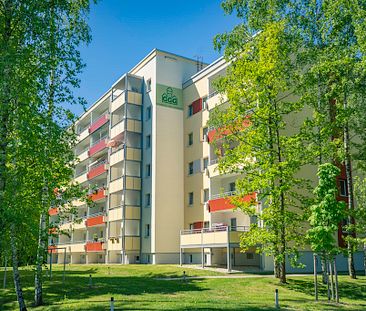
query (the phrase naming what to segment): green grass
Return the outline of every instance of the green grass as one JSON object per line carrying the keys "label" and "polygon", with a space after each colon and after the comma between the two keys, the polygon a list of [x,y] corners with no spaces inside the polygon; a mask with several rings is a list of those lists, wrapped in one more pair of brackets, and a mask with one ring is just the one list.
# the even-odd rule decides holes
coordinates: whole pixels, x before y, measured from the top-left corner
{"label": "green grass", "polygon": [[[33,273],[30,268],[21,270],[22,279],[25,297],[30,310],[109,310],[109,300],[112,295],[115,300],[115,310],[273,310],[275,288],[279,289],[281,310],[366,310],[366,277],[360,277],[356,280],[352,280],[345,276],[340,276],[340,290],[341,304],[337,306],[326,301],[326,287],[320,287],[320,302],[314,303],[312,276],[289,277],[288,284],[280,286],[277,280],[264,276],[259,278],[231,279],[194,279],[184,282],[180,280],[176,281],[156,280],[156,278],[181,276],[184,269],[188,276],[217,275],[223,275],[216,272],[189,269],[166,265],[129,265],[123,266],[111,265],[110,270],[104,265],[67,265],[65,286],[62,282],[62,266],[54,265],[53,281],[45,279],[44,284],[44,306],[36,308],[31,308],[33,293]],[[0,289],[0,310],[18,310],[10,272],[6,290]],[[89,274],[92,274],[93,286],[89,288]],[[0,281],[3,277],[3,272],[0,272]]]}

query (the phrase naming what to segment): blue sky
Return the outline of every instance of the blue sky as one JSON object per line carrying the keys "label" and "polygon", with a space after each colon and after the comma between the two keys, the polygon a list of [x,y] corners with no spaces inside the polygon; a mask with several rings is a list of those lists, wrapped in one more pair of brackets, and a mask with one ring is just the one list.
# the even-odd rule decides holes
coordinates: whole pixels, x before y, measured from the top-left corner
{"label": "blue sky", "polygon": [[[220,6],[221,0],[188,0],[176,1],[158,0],[152,1],[138,0],[100,0],[97,5],[92,5],[89,20],[93,38],[91,44],[81,48],[82,57],[86,65],[81,77],[81,88],[75,92],[77,96],[83,96],[87,101],[89,106],[105,92],[115,80],[130,69],[154,48],[157,48],[195,59],[196,54],[203,57],[204,62],[210,62],[216,59],[219,55],[213,48],[213,38],[215,34],[230,30],[239,21],[234,17],[225,15]],[[74,107],[73,111],[79,114],[82,110],[78,107]]]}

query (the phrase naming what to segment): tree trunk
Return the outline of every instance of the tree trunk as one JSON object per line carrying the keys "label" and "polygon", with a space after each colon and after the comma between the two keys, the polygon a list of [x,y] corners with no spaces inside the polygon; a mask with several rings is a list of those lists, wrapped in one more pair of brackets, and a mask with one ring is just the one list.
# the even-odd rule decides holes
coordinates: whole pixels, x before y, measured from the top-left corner
{"label": "tree trunk", "polygon": [[331,294],[331,298],[333,301],[335,297],[334,292],[334,281],[332,265],[332,259],[330,259],[329,262],[329,266],[330,280]]}
{"label": "tree trunk", "polygon": [[39,236],[37,254],[36,264],[35,283],[34,302],[34,306],[39,306],[43,304],[42,285],[42,266],[44,262],[44,256],[46,247],[45,238],[45,232],[46,228],[45,223],[46,223],[45,218],[46,217],[44,213],[43,212],[40,216],[39,229]]}
{"label": "tree trunk", "polygon": [[366,242],[364,242],[364,249],[363,247],[364,255],[364,273],[366,277]]}
{"label": "tree trunk", "polygon": [[316,254],[313,254],[314,266],[313,264],[314,270],[314,286],[315,296],[315,300],[318,301],[318,289],[317,272],[317,259]]}
{"label": "tree trunk", "polygon": [[327,293],[328,301],[330,301],[330,287],[329,280],[330,282],[329,271],[328,262],[326,259],[326,263],[327,279]]}
{"label": "tree trunk", "polygon": [[5,252],[4,265],[4,275],[3,282],[3,286],[4,290],[6,288],[7,278],[7,255]]}
{"label": "tree trunk", "polygon": [[[351,163],[350,144],[349,130],[348,121],[347,121],[344,127],[344,138],[345,160],[345,166],[347,183],[348,197],[348,208],[349,212],[348,219],[348,226],[352,226],[354,222],[352,215],[354,208],[354,193],[353,184]],[[353,248],[352,243],[349,238],[347,240],[348,265],[349,276],[354,279],[356,278],[356,274],[354,264]],[[347,111],[348,107],[346,94],[345,93],[344,104],[344,110]],[[348,229],[348,234],[352,236],[355,234],[353,228],[352,230]]]}
{"label": "tree trunk", "polygon": [[27,310],[24,299],[21,285],[20,276],[18,268],[18,260],[17,247],[15,237],[15,227],[13,223],[11,226],[10,234],[11,250],[12,254],[13,274],[15,289],[18,303],[20,311],[25,311]]}
{"label": "tree trunk", "polygon": [[334,267],[335,283],[335,288],[336,302],[339,303],[339,293],[338,280],[338,276],[336,264],[336,259],[335,257],[333,263]]}
{"label": "tree trunk", "polygon": [[322,282],[325,286],[327,284],[328,280],[327,274],[326,261],[324,257],[324,254],[321,259],[322,275]]}

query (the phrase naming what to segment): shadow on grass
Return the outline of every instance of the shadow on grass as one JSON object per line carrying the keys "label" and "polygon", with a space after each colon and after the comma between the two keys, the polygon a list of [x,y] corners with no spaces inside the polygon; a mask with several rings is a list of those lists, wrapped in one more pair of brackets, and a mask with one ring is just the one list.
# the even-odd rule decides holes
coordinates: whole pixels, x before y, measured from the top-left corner
{"label": "shadow on grass", "polygon": [[[366,286],[363,286],[356,281],[351,281],[341,280],[339,283],[339,293],[340,299],[345,298],[362,301],[366,301]],[[289,279],[288,284],[284,285],[287,289],[293,290],[299,292],[312,296],[314,295],[314,285],[313,280],[309,279]],[[319,296],[327,297],[327,286],[318,281],[318,288]]]}
{"label": "shadow on grass", "polygon": [[[93,267],[84,271],[72,270],[67,270],[65,284],[62,283],[62,271],[53,271],[53,280],[44,279],[44,306],[33,310],[65,310],[64,304],[71,304],[75,300],[80,301],[77,305],[77,310],[84,311],[109,310],[109,297],[115,297],[115,310],[162,310],[174,310],[178,311],[189,310],[226,310],[230,311],[249,310],[276,310],[272,308],[260,307],[250,302],[236,307],[225,305],[225,302],[219,303],[211,303],[209,299],[203,301],[187,300],[178,300],[174,298],[185,292],[203,292],[209,289],[203,287],[200,280],[181,280],[168,282],[156,280],[157,276],[182,276],[175,272],[170,273],[148,272],[138,275],[131,274],[127,275],[109,275],[107,271],[103,271],[105,275]],[[17,307],[11,275],[9,274],[8,279],[7,290],[0,290],[0,310],[15,310]],[[33,289],[34,275],[32,270],[22,271],[22,279],[24,290],[24,296],[29,307],[33,299]],[[92,286],[89,286],[89,274],[92,274]],[[156,296],[143,296],[146,294],[156,294]],[[84,307],[82,301],[87,299]]]}

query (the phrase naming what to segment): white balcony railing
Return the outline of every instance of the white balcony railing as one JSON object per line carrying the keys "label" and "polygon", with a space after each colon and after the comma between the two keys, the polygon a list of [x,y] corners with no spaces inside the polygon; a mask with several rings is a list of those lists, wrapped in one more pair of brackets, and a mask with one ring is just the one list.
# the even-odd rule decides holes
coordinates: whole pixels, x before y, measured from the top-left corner
{"label": "white balcony railing", "polygon": [[231,196],[235,196],[236,195],[236,191],[229,191],[227,192],[226,192],[218,194],[214,194],[210,196],[210,200],[219,199],[219,198],[223,198]]}

